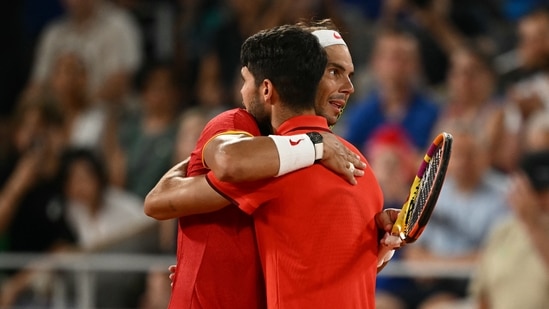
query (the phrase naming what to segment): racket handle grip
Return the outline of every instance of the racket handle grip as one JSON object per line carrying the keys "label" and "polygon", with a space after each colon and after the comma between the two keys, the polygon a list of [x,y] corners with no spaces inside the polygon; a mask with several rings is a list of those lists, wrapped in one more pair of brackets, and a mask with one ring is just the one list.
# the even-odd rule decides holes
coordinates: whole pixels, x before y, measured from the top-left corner
{"label": "racket handle grip", "polygon": [[395,236],[397,235],[401,235],[403,228],[399,221],[397,220],[398,221],[394,223],[392,229],[391,234]]}

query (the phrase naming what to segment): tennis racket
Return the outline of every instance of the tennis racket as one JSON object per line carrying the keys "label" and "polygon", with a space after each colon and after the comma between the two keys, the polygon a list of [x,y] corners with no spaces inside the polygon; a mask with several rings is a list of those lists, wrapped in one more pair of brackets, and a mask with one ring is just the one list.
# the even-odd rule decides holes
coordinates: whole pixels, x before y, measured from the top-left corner
{"label": "tennis racket", "polygon": [[401,210],[397,219],[393,226],[391,234],[399,237],[406,243],[413,243],[419,238],[426,226],[434,209],[443,184],[450,158],[453,138],[451,134],[442,131],[433,141],[427,151],[411,186],[409,195]]}

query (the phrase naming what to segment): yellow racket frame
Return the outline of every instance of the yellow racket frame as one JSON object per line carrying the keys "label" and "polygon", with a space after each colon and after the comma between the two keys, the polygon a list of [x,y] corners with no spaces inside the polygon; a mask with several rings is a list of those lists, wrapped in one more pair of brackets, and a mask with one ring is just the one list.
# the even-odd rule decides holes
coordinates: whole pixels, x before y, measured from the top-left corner
{"label": "yellow racket frame", "polygon": [[448,141],[447,147],[448,147],[450,151],[452,137],[449,133],[443,132],[434,139],[432,144],[425,155],[418,171],[410,188],[410,192],[406,201],[403,205],[398,217],[393,226],[391,233],[392,235],[399,236],[402,240],[406,240],[407,236],[411,232],[406,230],[408,228],[406,225],[410,211],[410,206],[415,202],[420,188],[421,182],[426,170],[428,164],[438,148],[444,140]]}

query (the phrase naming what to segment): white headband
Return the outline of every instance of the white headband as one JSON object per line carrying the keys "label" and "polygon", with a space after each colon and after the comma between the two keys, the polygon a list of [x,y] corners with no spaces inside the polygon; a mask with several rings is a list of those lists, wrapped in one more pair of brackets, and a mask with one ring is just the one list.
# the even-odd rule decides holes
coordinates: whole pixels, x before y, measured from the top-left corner
{"label": "white headband", "polygon": [[312,34],[316,36],[318,38],[320,45],[324,48],[333,45],[346,45],[345,41],[343,40],[341,36],[337,31],[331,30],[317,30],[312,32]]}

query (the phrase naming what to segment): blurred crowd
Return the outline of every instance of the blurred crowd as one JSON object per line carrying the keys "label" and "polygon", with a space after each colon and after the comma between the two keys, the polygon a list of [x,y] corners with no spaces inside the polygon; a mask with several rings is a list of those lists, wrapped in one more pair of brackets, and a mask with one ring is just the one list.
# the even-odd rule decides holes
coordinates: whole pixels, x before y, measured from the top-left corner
{"label": "blurred crowd", "polygon": [[[530,246],[521,249],[536,257],[529,271],[539,277],[521,281],[524,298],[532,303],[507,308],[532,308],[549,302],[549,229],[548,183],[530,171],[549,168],[549,127],[549,7],[544,0],[194,0],[27,0],[2,3],[5,17],[0,22],[4,43],[0,53],[0,252],[23,253],[88,252],[174,254],[176,229],[174,221],[157,222],[143,215],[143,199],[170,166],[188,157],[206,121],[220,112],[240,105],[239,47],[247,37],[262,29],[306,19],[330,18],[337,24],[352,53],[355,68],[354,91],[340,120],[333,129],[364,152],[383,189],[386,207],[400,207],[406,197],[420,157],[436,134],[445,131],[454,135],[454,150],[445,185],[430,223],[420,241],[398,251],[395,260],[442,262],[452,265],[502,263],[507,273],[496,267],[486,267],[469,279],[433,278],[378,278],[378,308],[455,308],[481,303],[495,309],[493,301],[515,287],[501,287],[525,262],[510,263],[507,254],[497,254],[497,243],[511,242],[503,231],[512,219]],[[98,308],[165,308],[170,291],[167,273],[152,271],[144,275],[99,275],[95,299]],[[0,272],[0,307],[50,307],[52,286],[44,283],[56,276],[23,269]]]}

